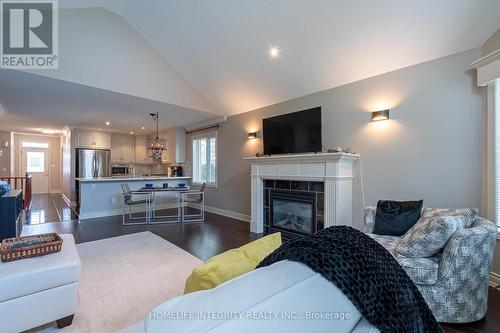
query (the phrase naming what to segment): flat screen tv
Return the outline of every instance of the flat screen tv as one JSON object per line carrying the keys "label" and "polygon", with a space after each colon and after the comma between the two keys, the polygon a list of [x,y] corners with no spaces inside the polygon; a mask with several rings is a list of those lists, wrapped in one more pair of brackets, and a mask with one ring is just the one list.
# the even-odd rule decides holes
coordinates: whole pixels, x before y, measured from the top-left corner
{"label": "flat screen tv", "polygon": [[263,119],[263,133],[264,155],[313,152],[318,152],[322,150],[321,129],[321,107],[317,107],[311,109],[277,116],[269,118]]}

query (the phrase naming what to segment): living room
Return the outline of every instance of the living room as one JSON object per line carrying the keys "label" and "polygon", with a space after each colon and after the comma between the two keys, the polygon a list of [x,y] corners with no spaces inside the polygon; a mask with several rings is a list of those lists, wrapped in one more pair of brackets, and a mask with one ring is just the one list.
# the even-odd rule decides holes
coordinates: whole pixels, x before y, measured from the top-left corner
{"label": "living room", "polygon": [[[18,1],[4,2],[2,58],[0,74],[0,202],[2,244],[0,270],[0,331],[10,332],[206,332],[210,331],[319,332],[498,332],[500,324],[500,255],[496,247],[500,212],[498,163],[500,99],[500,5],[496,0],[424,2],[318,1],[222,1],[214,3],[169,1],[46,1],[47,7],[27,7]],[[26,28],[39,47],[22,56],[23,30],[11,30],[22,11],[50,23],[51,39],[37,27]],[[50,44],[50,53],[39,51]]]}

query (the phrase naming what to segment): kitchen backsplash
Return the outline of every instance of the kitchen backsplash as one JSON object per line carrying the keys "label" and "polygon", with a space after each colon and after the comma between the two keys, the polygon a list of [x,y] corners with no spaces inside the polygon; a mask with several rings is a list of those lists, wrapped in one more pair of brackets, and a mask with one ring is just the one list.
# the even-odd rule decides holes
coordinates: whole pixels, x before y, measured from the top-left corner
{"label": "kitchen backsplash", "polygon": [[[168,170],[171,164],[135,164],[136,172],[136,176],[147,175],[168,175]],[[181,163],[176,165],[182,166],[183,168],[184,175],[191,175],[191,163]],[[129,166],[129,164],[122,164],[126,166]]]}

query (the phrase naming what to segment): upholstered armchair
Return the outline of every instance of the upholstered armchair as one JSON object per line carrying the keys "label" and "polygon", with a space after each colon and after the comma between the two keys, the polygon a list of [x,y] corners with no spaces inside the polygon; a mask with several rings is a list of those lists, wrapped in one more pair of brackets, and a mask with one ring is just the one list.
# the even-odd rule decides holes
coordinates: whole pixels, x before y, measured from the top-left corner
{"label": "upholstered armchair", "polygon": [[[485,316],[487,309],[489,278],[494,250],[496,242],[497,227],[493,222],[480,217],[476,218],[470,227],[460,229],[453,234],[441,252],[435,256],[428,258],[408,258],[395,253],[394,250],[401,237],[376,235],[372,234],[375,218],[376,207],[368,207],[365,211],[365,232],[371,236],[391,252],[417,286],[438,321],[448,323],[465,323],[480,320]],[[433,208],[424,208],[425,211]]]}

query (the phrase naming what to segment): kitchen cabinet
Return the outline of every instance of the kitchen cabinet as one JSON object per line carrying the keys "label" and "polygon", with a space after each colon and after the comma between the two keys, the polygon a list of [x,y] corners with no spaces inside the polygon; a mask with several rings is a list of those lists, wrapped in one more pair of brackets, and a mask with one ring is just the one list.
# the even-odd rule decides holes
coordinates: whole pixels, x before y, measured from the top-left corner
{"label": "kitchen cabinet", "polygon": [[109,133],[95,132],[94,135],[94,140],[95,146],[109,149],[111,146],[111,140],[110,135]]}
{"label": "kitchen cabinet", "polygon": [[85,130],[75,130],[75,144],[76,148],[82,148],[105,149],[110,149],[111,143],[110,133],[102,132],[97,132]]}
{"label": "kitchen cabinet", "polygon": [[153,159],[149,157],[148,144],[148,137],[145,135],[136,135],[135,138],[135,162],[138,163],[153,163]]}
{"label": "kitchen cabinet", "polygon": [[181,127],[177,127],[166,130],[160,133],[160,138],[166,139],[166,152],[163,153],[161,163],[169,163],[173,164],[184,163],[186,159],[185,157],[186,153],[186,135],[185,128]]}
{"label": "kitchen cabinet", "polygon": [[111,162],[128,163],[135,161],[135,139],[133,135],[122,134],[112,133],[111,136]]}

